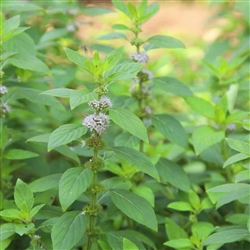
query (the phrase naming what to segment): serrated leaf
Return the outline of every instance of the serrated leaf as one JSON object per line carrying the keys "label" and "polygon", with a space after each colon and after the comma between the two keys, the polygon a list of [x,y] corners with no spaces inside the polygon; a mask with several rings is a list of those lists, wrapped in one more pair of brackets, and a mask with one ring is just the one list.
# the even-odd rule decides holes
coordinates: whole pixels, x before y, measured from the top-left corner
{"label": "serrated leaf", "polygon": [[66,171],[62,176],[59,185],[59,198],[63,211],[65,211],[79,196],[85,192],[92,182],[93,176],[93,172],[89,169],[85,169],[81,167],[76,167],[78,168],[71,168]]}
{"label": "serrated leaf", "polygon": [[30,212],[30,216],[31,218],[35,216],[40,210],[41,208],[45,206],[45,204],[40,204],[42,205],[38,205],[32,208]]}
{"label": "serrated leaf", "polygon": [[22,179],[17,179],[17,180],[14,191],[14,197],[15,203],[20,210],[22,210],[24,202],[27,206],[29,212],[32,208],[34,203],[34,199],[33,194],[28,185],[21,180]]}
{"label": "serrated leaf", "polygon": [[123,47],[119,47],[118,49],[114,50],[110,53],[109,53],[105,59],[105,61],[108,61],[108,66],[107,70],[110,70],[119,62],[123,55]]}
{"label": "serrated leaf", "polygon": [[212,104],[201,98],[195,97],[186,97],[185,100],[191,107],[192,109],[201,115],[211,119],[214,120],[215,118],[215,108]]}
{"label": "serrated leaf", "polygon": [[223,131],[216,131],[212,128],[207,126],[202,126],[195,130],[195,131],[192,136],[192,142],[194,146],[196,154],[197,155],[198,155],[205,150],[211,146],[216,144],[220,142],[224,139],[225,135],[225,132]]}
{"label": "serrated leaf", "polygon": [[135,250],[139,250],[137,246],[132,242],[126,238],[123,238],[123,250],[133,250],[131,249]]}
{"label": "serrated leaf", "polygon": [[6,223],[1,225],[0,226],[0,237],[1,241],[2,241],[8,238],[14,234],[15,234],[15,228],[16,224],[12,223]]}
{"label": "serrated leaf", "polygon": [[86,103],[94,99],[97,99],[98,96],[97,93],[94,92],[88,93],[88,91],[84,90],[77,90],[73,92],[72,93],[70,96],[70,104],[71,110],[72,110],[78,106],[84,103]]}
{"label": "serrated leaf", "polygon": [[143,123],[135,114],[128,110],[123,108],[111,108],[109,112],[110,119],[116,124],[133,135],[144,141],[148,143],[148,137],[146,128]]}
{"label": "serrated leaf", "polygon": [[110,190],[109,192],[112,200],[118,209],[119,209],[125,214],[137,222],[157,232],[157,222],[155,214],[153,209],[150,205],[145,199],[130,192],[126,190],[122,190],[116,189],[118,190]]}
{"label": "serrated leaf", "polygon": [[122,38],[127,39],[126,35],[123,33],[117,32],[113,32],[108,34],[106,34],[98,37],[94,40],[109,40],[118,39]]}
{"label": "serrated leaf", "polygon": [[30,138],[25,142],[27,142],[31,141],[32,142],[37,142],[48,143],[49,139],[49,138],[51,134],[50,133],[48,134],[43,134],[35,136],[34,136]]}
{"label": "serrated leaf", "polygon": [[129,17],[131,18],[130,12],[129,11],[127,5],[122,2],[121,0],[112,0],[113,5],[119,10]]}
{"label": "serrated leaf", "polygon": [[247,155],[250,156],[250,143],[248,143],[244,141],[234,139],[230,138],[226,138],[227,144],[228,142],[229,147],[239,152]]}
{"label": "serrated leaf", "polygon": [[85,69],[86,69],[86,65],[85,62],[89,60],[87,58],[76,51],[70,50],[72,49],[64,48],[64,50],[69,60],[81,67]]}
{"label": "serrated leaf", "polygon": [[116,24],[112,26],[113,29],[122,30],[129,30],[129,27],[125,26],[127,25],[120,24]]}
{"label": "serrated leaf", "polygon": [[140,70],[142,69],[142,65],[140,63],[130,62],[124,62],[126,63],[121,63],[114,66],[112,70],[108,71],[105,73],[105,77],[112,81],[125,80],[130,80],[135,78]]}
{"label": "serrated leaf", "polygon": [[67,212],[62,215],[57,221],[55,225],[53,226],[52,231],[51,237],[52,239],[53,249],[58,249],[70,250],[80,241],[84,234],[85,230],[86,230],[88,221],[86,216],[77,211],[70,211],[72,212]]}
{"label": "serrated leaf", "polygon": [[132,192],[144,198],[149,202],[152,207],[154,207],[155,203],[155,199],[153,191],[148,187],[144,185],[138,185],[140,186],[136,186],[132,188]]}
{"label": "serrated leaf", "polygon": [[223,167],[224,168],[235,163],[246,159],[249,158],[249,155],[244,154],[240,153],[236,154],[230,157],[224,162]]}
{"label": "serrated leaf", "polygon": [[185,45],[179,40],[173,37],[160,35],[155,35],[157,36],[150,37],[147,41],[150,45],[151,46],[146,46],[146,51],[158,48],[168,48],[172,49],[179,48],[185,48]]}
{"label": "serrated leaf", "polygon": [[154,125],[157,130],[161,133],[168,139],[172,142],[177,144],[185,148],[187,147],[188,143],[188,139],[186,131],[185,131],[180,122],[171,116],[169,115],[161,114],[159,115],[154,115],[152,118],[153,125]]}
{"label": "serrated leaf", "polygon": [[20,224],[16,226],[15,231],[15,232],[21,236],[22,236],[29,231],[35,227],[34,223],[31,223],[27,225],[24,224]]}
{"label": "serrated leaf", "polygon": [[45,73],[49,73],[49,69],[46,64],[39,59],[33,56],[20,54],[16,54],[18,55],[14,55],[8,60],[10,64],[11,64],[19,68],[21,68],[27,70],[35,71]]}
{"label": "serrated leaf", "polygon": [[75,90],[66,88],[59,88],[57,89],[53,89],[47,90],[41,93],[41,95],[48,95],[57,97],[66,98],[70,98],[70,97]]}
{"label": "serrated leaf", "polygon": [[18,99],[24,98],[32,102],[41,104],[53,107],[54,108],[64,111],[65,109],[63,105],[58,100],[51,96],[44,95],[40,95],[41,91],[39,90],[34,89],[30,88],[19,88],[17,91]]}
{"label": "serrated leaf", "polygon": [[59,146],[64,145],[68,143],[78,139],[82,136],[87,133],[87,127],[83,126],[79,127],[79,125],[77,124],[67,124],[63,125],[58,128],[51,133],[48,144],[48,151],[49,151]]}
{"label": "serrated leaf", "polygon": [[169,93],[175,94],[181,96],[191,96],[193,95],[191,91],[188,86],[187,86],[177,79],[176,78],[168,77],[163,77],[161,78],[155,78],[153,81],[155,86]]}
{"label": "serrated leaf", "polygon": [[17,220],[22,220],[23,218],[20,210],[14,209],[5,209],[1,211],[0,212],[0,216],[6,218],[4,219],[8,218],[12,220],[10,221]]}
{"label": "serrated leaf", "polygon": [[30,188],[32,192],[43,192],[53,188],[55,188],[59,186],[59,182],[61,178],[62,174],[54,174],[50,175],[37,179],[29,184],[29,188]]}
{"label": "serrated leaf", "polygon": [[149,159],[142,153],[136,150],[131,148],[121,147],[112,147],[111,150],[113,150],[117,156],[121,158],[127,162],[131,165],[136,167],[141,171],[149,175],[157,180],[159,180],[159,175],[155,167]]}
{"label": "serrated leaf", "polygon": [[190,204],[186,202],[178,201],[176,202],[171,202],[168,206],[168,208],[170,208],[174,209],[178,211],[193,211],[193,210]]}
{"label": "serrated leaf", "polygon": [[43,34],[40,39],[39,43],[42,44],[40,43],[45,43],[53,40],[56,39],[63,37],[65,37],[66,36],[68,32],[66,28],[56,28],[58,29],[54,29]]}
{"label": "serrated leaf", "polygon": [[33,152],[19,149],[11,149],[7,151],[3,154],[4,158],[12,160],[19,160],[32,158],[40,156],[38,154]]}
{"label": "serrated leaf", "polygon": [[176,239],[165,242],[164,245],[168,246],[172,248],[179,249],[189,248],[193,249],[194,246],[190,239],[182,238],[178,239]]}
{"label": "serrated leaf", "polygon": [[187,239],[189,238],[188,235],[184,229],[177,224],[171,219],[170,218],[166,218],[166,222],[165,226],[168,238],[171,240],[183,238]]}
{"label": "serrated leaf", "polygon": [[169,182],[172,185],[185,192],[188,192],[190,189],[190,182],[187,175],[181,167],[175,163],[167,159],[161,158],[157,164],[156,163],[156,167],[162,180]]}
{"label": "serrated leaf", "polygon": [[217,232],[214,234],[213,234],[204,240],[203,246],[211,245],[216,244],[222,244],[234,242],[239,241],[249,236],[249,233],[247,229],[230,229],[232,230],[220,231],[222,232]]}

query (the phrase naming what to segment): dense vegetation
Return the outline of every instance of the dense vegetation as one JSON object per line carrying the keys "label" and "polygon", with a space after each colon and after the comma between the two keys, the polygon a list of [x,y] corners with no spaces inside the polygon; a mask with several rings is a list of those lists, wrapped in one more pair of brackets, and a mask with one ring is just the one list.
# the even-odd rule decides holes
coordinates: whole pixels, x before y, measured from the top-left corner
{"label": "dense vegetation", "polygon": [[[157,250],[178,249],[182,250],[249,249],[250,234],[249,135],[249,34],[250,28],[248,2],[211,1],[210,6],[216,5],[217,12],[209,21],[223,19],[224,25],[217,27],[220,31],[217,39],[210,44],[200,40],[191,42],[191,47],[185,46],[186,41],[172,36],[168,32],[147,37],[143,32],[143,25],[159,11],[159,3],[145,1],[130,3],[114,0],[112,8],[96,7],[87,7],[75,1],[19,2],[3,1],[0,25],[1,40],[0,135],[1,161],[0,192],[0,249],[104,250]],[[77,17],[82,16],[109,15],[118,12],[111,33],[97,30],[90,44],[79,38],[77,31],[82,26],[91,27],[89,22],[81,23]]]}

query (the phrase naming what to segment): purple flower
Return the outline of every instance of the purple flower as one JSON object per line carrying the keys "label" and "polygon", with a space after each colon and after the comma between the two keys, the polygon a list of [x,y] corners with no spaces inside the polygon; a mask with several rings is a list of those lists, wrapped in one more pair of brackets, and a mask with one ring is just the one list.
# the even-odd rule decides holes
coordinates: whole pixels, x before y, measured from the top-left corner
{"label": "purple flower", "polygon": [[148,54],[147,56],[146,52],[142,52],[140,53],[136,53],[130,54],[130,59],[131,59],[139,63],[146,63],[149,59]]}

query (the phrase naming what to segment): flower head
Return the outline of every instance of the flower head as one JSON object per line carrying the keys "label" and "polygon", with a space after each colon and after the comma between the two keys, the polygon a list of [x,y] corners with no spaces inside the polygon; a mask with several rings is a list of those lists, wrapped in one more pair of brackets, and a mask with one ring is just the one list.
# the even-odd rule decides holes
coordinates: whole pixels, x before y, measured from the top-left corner
{"label": "flower head", "polygon": [[147,56],[146,52],[142,52],[140,53],[136,53],[130,54],[130,58],[135,61],[139,63],[146,63],[149,59],[148,54]]}
{"label": "flower head", "polygon": [[7,93],[8,93],[8,91],[7,87],[6,87],[2,85],[0,87],[0,94],[3,95]]}
{"label": "flower head", "polygon": [[152,80],[153,78],[153,73],[150,71],[146,69],[142,69],[142,71],[141,72],[146,75],[147,75],[148,80]]}
{"label": "flower head", "polygon": [[5,113],[10,113],[11,108],[7,103],[3,102],[2,105],[1,109],[2,113],[7,114]]}
{"label": "flower head", "polygon": [[85,126],[87,126],[91,131],[94,130],[99,134],[106,132],[106,130],[109,125],[109,117],[106,115],[102,113],[98,113],[100,114],[95,114],[89,115],[84,119],[82,124]]}
{"label": "flower head", "polygon": [[89,102],[88,105],[93,108],[97,110],[98,111],[100,111],[107,108],[111,108],[112,107],[112,103],[110,99],[106,96],[102,96],[100,100],[96,100],[96,99],[92,101]]}

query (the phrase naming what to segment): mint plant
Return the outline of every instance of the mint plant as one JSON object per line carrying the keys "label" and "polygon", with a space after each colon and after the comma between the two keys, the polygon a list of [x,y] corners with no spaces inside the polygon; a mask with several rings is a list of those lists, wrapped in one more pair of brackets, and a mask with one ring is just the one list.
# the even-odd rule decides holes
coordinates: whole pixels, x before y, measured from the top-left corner
{"label": "mint plant", "polygon": [[[156,15],[160,4],[146,1],[125,3],[120,1],[112,1],[114,9],[99,7],[87,7],[76,1],[54,2],[3,2],[0,20],[1,47],[0,124],[0,168],[0,241],[1,249],[129,250],[184,249],[202,250],[223,249],[249,249],[249,107],[248,40],[249,22],[246,3],[218,2],[210,1],[219,8],[213,19],[225,17],[228,21],[217,26],[221,34],[211,43],[199,40],[190,43],[191,37],[184,38],[185,44],[193,44],[186,47],[179,39],[163,34],[145,37],[143,32],[144,23]],[[79,29],[91,23],[79,22],[81,15],[93,15],[108,14],[117,11],[120,22],[112,21],[114,32],[100,31],[101,35],[92,42],[89,36],[86,42],[78,36]]]}

